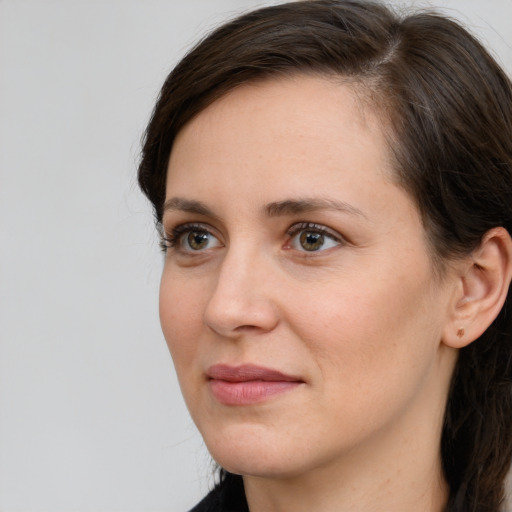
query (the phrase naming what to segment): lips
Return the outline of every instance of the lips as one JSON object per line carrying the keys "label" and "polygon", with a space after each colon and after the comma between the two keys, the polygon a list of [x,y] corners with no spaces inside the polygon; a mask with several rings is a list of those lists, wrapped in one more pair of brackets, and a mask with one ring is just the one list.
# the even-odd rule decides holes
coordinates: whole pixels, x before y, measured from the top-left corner
{"label": "lips", "polygon": [[283,373],[276,370],[252,365],[232,366],[220,364],[209,368],[207,373],[209,388],[214,398],[219,402],[225,405],[248,405],[263,402],[275,396],[292,390],[304,382],[301,378]]}

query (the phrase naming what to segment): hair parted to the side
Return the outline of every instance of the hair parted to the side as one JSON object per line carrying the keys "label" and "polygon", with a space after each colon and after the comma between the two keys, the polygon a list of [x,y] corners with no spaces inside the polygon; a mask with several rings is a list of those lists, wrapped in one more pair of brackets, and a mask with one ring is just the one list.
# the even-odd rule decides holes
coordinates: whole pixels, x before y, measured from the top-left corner
{"label": "hair parted to the side", "polygon": [[[222,26],[197,45],[173,70],[164,84],[145,135],[139,173],[139,185],[153,203],[157,225],[161,223],[165,192],[166,170],[174,139],[185,124],[215,100],[241,84],[266,78],[311,73],[347,80],[368,99],[386,127],[398,181],[413,197],[421,213],[436,264],[440,268],[447,259],[470,253],[489,229],[502,225],[512,234],[512,84],[500,67],[475,38],[456,22],[434,12],[419,12],[401,17],[382,4],[361,0],[307,0],[264,8],[244,15]],[[444,471],[450,490],[448,512],[498,512],[504,495],[504,482],[512,457],[512,299],[510,289],[505,306],[491,327],[476,341],[460,351],[446,410],[441,446]]]}

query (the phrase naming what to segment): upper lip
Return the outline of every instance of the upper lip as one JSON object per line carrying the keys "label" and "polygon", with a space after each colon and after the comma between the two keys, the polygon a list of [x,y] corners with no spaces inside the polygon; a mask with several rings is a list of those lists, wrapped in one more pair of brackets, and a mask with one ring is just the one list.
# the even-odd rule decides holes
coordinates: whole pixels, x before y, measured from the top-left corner
{"label": "upper lip", "polygon": [[303,379],[293,375],[286,374],[274,369],[248,364],[236,366],[232,366],[225,364],[217,364],[208,368],[207,375],[209,379],[233,382],[262,381],[270,381],[275,382],[279,381],[292,382],[303,382]]}

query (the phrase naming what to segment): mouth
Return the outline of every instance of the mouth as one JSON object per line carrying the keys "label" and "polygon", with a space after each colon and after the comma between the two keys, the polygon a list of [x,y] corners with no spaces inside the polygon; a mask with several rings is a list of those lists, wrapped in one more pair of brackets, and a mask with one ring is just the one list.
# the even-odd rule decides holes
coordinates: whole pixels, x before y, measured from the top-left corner
{"label": "mouth", "polygon": [[220,364],[210,367],[207,371],[208,384],[213,397],[223,405],[249,405],[263,402],[273,397],[291,391],[305,382],[302,378],[293,375],[289,375],[273,369],[252,365],[232,366]]}

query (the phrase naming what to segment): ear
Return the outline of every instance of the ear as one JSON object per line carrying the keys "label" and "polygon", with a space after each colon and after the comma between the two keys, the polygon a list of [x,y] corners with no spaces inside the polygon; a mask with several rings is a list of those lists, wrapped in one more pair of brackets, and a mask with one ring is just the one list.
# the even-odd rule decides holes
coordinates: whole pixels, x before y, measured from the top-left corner
{"label": "ear", "polygon": [[454,348],[462,348],[480,337],[496,318],[501,310],[506,299],[512,277],[512,240],[507,230],[501,227],[491,229],[485,234],[479,247],[464,261],[457,279],[456,293],[451,308],[450,317],[443,331],[443,340],[444,344]]}

